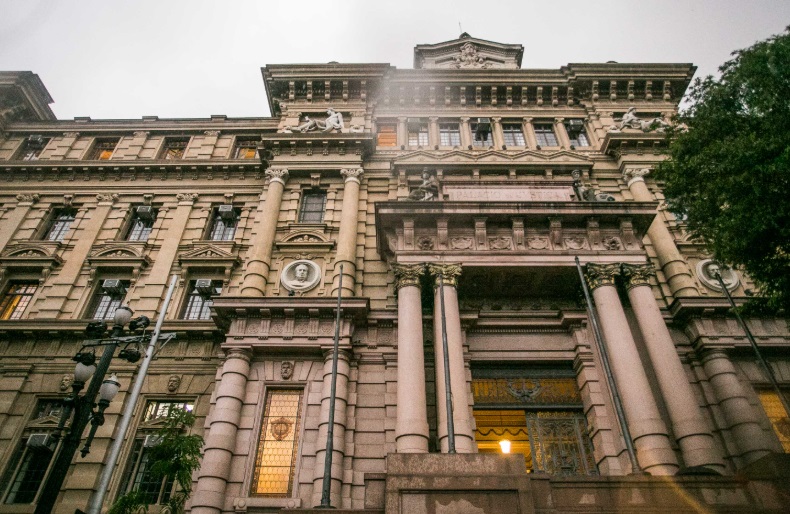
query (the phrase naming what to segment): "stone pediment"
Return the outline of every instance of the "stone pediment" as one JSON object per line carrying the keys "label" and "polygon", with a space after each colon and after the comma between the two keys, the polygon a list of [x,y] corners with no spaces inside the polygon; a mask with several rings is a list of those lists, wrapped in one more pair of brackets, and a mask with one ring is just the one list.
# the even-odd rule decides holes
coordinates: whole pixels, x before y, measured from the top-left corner
{"label": "stone pediment", "polygon": [[9,269],[14,270],[39,270],[41,274],[40,282],[43,283],[54,268],[62,264],[63,260],[54,251],[59,247],[59,243],[23,243],[25,244],[14,245],[6,249],[0,257],[0,283],[4,280]]}
{"label": "stone pediment", "polygon": [[527,150],[516,152],[510,152],[495,150],[489,150],[478,152],[459,150],[439,153],[427,150],[420,150],[401,156],[393,161],[395,165],[416,164],[421,164],[472,163],[479,164],[483,163],[502,164],[512,162],[554,163],[572,165],[577,163],[581,165],[592,163],[592,159],[585,154],[564,150],[549,153],[543,151]]}
{"label": "stone pediment", "polygon": [[524,50],[523,46],[519,44],[503,44],[473,37],[465,32],[457,39],[435,44],[427,44],[417,45],[414,50],[414,69],[520,69]]}
{"label": "stone pediment", "polygon": [[46,244],[26,243],[25,244],[15,245],[5,250],[2,254],[2,258],[5,259],[9,258],[12,259],[16,258],[21,259],[36,259],[45,258],[50,259],[58,257],[54,253],[54,247]]}
{"label": "stone pediment", "polygon": [[94,249],[91,255],[87,258],[87,262],[90,272],[90,282],[94,281],[98,269],[102,268],[109,269],[129,269],[132,273],[132,283],[136,282],[141,270],[147,268],[151,261],[149,257],[143,254],[143,246],[124,243],[110,243],[112,244],[102,245]]}
{"label": "stone pediment", "polygon": [[283,237],[282,240],[275,243],[276,247],[280,250],[289,250],[299,252],[304,252],[329,251],[334,247],[335,242],[328,239],[324,233],[318,230],[294,230]]}
{"label": "stone pediment", "polygon": [[238,263],[238,258],[234,253],[216,245],[210,244],[206,244],[182,253],[179,257],[179,261],[181,265],[195,265],[201,263],[214,263],[213,265],[220,263]]}

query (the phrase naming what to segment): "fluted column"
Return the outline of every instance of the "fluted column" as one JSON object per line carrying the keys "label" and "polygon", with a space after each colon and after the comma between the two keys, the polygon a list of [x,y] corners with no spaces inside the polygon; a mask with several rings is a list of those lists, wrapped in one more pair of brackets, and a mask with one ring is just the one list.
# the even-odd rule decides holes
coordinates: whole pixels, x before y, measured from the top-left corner
{"label": "fluted column", "polygon": [[[344,350],[340,350],[338,354],[338,371],[337,375],[333,438],[333,451],[331,475],[330,504],[336,507],[341,507],[341,491],[345,451],[345,432],[347,419],[348,383],[350,368],[350,354]],[[322,399],[319,426],[313,487],[313,505],[319,505],[321,501],[327,436],[329,423],[329,415],[331,388],[333,350],[330,348],[324,351],[324,358]]]}
{"label": "fluted column", "polygon": [[211,423],[205,445],[203,459],[198,476],[198,481],[192,500],[192,514],[215,514],[224,510],[226,501],[226,488],[231,472],[231,463],[237,435],[250,367],[252,353],[250,348],[230,348],[228,352],[222,371],[220,382],[216,394],[216,402],[210,414]]}
{"label": "fluted column", "polygon": [[420,280],[425,268],[424,264],[410,265],[393,264],[396,281],[395,286],[398,297],[397,413],[396,428],[396,448],[398,453],[427,453],[429,429],[427,419],[425,377]]}
{"label": "fluted column", "polygon": [[[360,180],[364,171],[361,167],[357,169],[344,169],[340,172],[345,178],[340,226],[339,230],[331,296],[336,296],[338,288],[343,287],[343,297],[355,296],[355,282],[358,224]],[[344,264],[343,277],[340,276],[340,263]]]}
{"label": "fluted column", "polygon": [[445,383],[444,352],[442,342],[441,302],[440,298],[439,277],[441,275],[443,283],[449,362],[449,372],[452,395],[453,417],[456,449],[458,453],[474,453],[474,434],[472,429],[471,414],[467,399],[467,387],[460,314],[457,293],[457,280],[461,273],[461,266],[457,264],[428,264],[429,272],[435,277],[434,314],[434,336],[438,425],[438,433],[441,452],[446,453],[448,449],[447,412],[445,397]]}
{"label": "fluted column", "polygon": [[739,457],[747,464],[755,461],[771,452],[772,446],[761,426],[757,421],[761,417],[748,400],[743,385],[738,377],[734,366],[724,350],[715,349],[706,351],[702,360],[705,373],[712,387],[712,391],[724,417],[724,420],[732,435],[739,452]]}
{"label": "fluted column", "polygon": [[662,394],[671,420],[673,433],[679,445],[687,467],[706,466],[719,472],[724,470],[723,460],[701,411],[670,334],[654,296],[648,279],[654,272],[651,264],[639,265],[623,264],[623,272],[627,280],[628,297],[632,306]]}
{"label": "fluted column", "polygon": [[615,277],[620,271],[620,264],[608,264],[604,265],[588,264],[585,277],[592,291],[596,309],[598,313],[615,380],[622,400],[627,422],[637,451],[637,458],[640,466],[643,470],[655,475],[673,475],[679,467],[670,443],[666,426],[661,417],[641,361],[614,283]]}
{"label": "fluted column", "polygon": [[[698,296],[699,294],[689,268],[676,246],[674,239],[661,217],[657,215],[649,228],[647,234],[654,248],[671,291],[674,296]],[[652,170],[648,168],[627,168],[623,175],[635,201],[646,202],[652,202],[654,199],[643,178]]]}
{"label": "fluted column", "polygon": [[242,296],[264,296],[270,267],[272,253],[285,183],[288,177],[288,170],[283,168],[272,168],[266,170],[265,175],[270,180],[265,197],[261,196],[261,203],[255,217],[254,226],[257,227],[257,232],[251,240],[252,244],[248,254],[246,270],[240,292]]}

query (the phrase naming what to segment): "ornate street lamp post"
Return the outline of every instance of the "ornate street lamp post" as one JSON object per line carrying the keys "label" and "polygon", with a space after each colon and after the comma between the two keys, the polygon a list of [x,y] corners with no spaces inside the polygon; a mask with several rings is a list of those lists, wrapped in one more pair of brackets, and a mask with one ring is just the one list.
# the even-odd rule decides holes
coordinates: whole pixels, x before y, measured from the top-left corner
{"label": "ornate street lamp post", "polygon": [[[80,444],[83,433],[89,422],[92,427],[81,451],[83,457],[88,454],[96,431],[104,422],[104,412],[120,389],[120,385],[115,374],[105,379],[111,361],[119,345],[126,344],[118,356],[130,362],[135,362],[141,358],[141,352],[137,347],[146,336],[142,335],[123,337],[124,327],[128,324],[131,332],[146,328],[151,323],[145,315],[132,320],[133,311],[127,306],[122,306],[115,311],[112,330],[107,339],[102,338],[107,334],[107,326],[105,322],[90,323],[85,331],[87,336],[97,338],[84,341],[83,347],[73,358],[76,362],[72,392],[64,401],[64,406],[58,426],[52,436],[50,446],[56,448],[69,419],[73,415],[71,424],[68,428],[62,444],[54,457],[54,463],[45,483],[35,510],[35,514],[49,514],[52,510],[74,456]],[[104,347],[100,360],[96,365],[96,347]],[[84,395],[78,395],[88,380],[92,380]],[[98,405],[95,399],[99,396]]]}

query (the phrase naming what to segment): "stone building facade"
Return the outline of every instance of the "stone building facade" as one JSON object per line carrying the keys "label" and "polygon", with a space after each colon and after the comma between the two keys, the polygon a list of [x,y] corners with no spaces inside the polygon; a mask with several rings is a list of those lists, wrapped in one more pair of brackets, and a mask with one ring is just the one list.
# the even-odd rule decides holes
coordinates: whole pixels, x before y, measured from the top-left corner
{"label": "stone building facade", "polygon": [[[193,408],[207,444],[189,505],[193,513],[267,513],[287,509],[307,510],[320,503],[326,448],[336,306],[340,295],[339,349],[330,500],[335,508],[386,513],[633,512],[655,509],[683,512],[780,512],[786,500],[790,422],[752,355],[701,245],[687,236],[683,222],[668,211],[650,169],[663,158],[664,130],[696,69],[690,64],[570,64],[554,71],[522,68],[523,46],[491,42],[462,34],[458,40],[414,47],[414,70],[382,64],[269,65],[261,69],[272,114],[270,118],[57,120],[47,105],[53,101],[37,76],[29,72],[0,72],[0,455],[3,461],[0,512],[32,512],[52,456],[30,442],[55,428],[87,322],[108,317],[121,302],[152,319],[165,315],[164,329],[178,336],[158,353],[149,373],[104,506],[131,488],[144,489],[156,503],[170,495],[170,483],[152,483],[145,471],[146,437],[171,405]],[[58,499],[57,513],[84,509],[95,487],[137,366],[116,359],[111,366],[123,384],[86,458],[76,458]],[[783,386],[790,387],[790,333],[785,319],[753,318],[747,321]],[[725,285],[740,302],[755,288],[747,276],[725,269]],[[582,292],[577,257],[592,297],[602,338],[596,338]],[[167,312],[161,310],[170,275],[178,275],[176,294]]]}

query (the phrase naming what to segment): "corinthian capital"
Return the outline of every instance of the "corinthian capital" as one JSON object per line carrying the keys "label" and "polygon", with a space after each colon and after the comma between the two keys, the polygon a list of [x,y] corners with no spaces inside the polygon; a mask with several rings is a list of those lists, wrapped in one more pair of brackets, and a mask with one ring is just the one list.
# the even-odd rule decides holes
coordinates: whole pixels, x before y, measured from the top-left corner
{"label": "corinthian capital", "polygon": [[284,185],[288,178],[289,174],[288,170],[285,168],[270,168],[265,171],[265,177],[269,178],[270,182],[279,182]]}
{"label": "corinthian capital", "polygon": [[346,182],[353,181],[359,183],[360,179],[364,172],[363,168],[358,168],[354,169],[341,169],[340,174],[344,177]]}
{"label": "corinthian capital", "polygon": [[428,264],[428,270],[430,274],[434,276],[436,280],[435,284],[438,288],[440,276],[444,285],[453,287],[457,287],[457,278],[461,275],[462,269],[461,264]]}
{"label": "corinthian capital", "polygon": [[420,287],[420,278],[425,270],[425,264],[419,264],[408,265],[404,264],[393,264],[392,268],[396,278],[395,287],[396,291],[403,287],[412,286]]}
{"label": "corinthian capital", "polygon": [[600,264],[588,263],[586,266],[585,278],[590,289],[593,290],[602,286],[614,286],[616,276],[620,274],[620,264]]}
{"label": "corinthian capital", "polygon": [[644,181],[644,177],[648,175],[652,170],[649,168],[626,168],[623,173],[623,177],[626,181],[629,186],[633,183],[639,181]]}
{"label": "corinthian capital", "polygon": [[651,263],[647,263],[642,265],[623,264],[622,269],[622,273],[626,280],[628,289],[639,286],[650,286],[649,282],[650,276],[654,274],[654,269]]}

